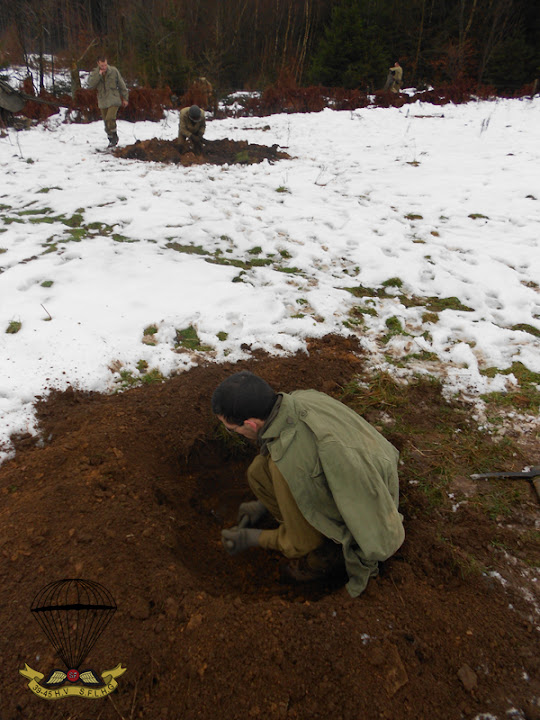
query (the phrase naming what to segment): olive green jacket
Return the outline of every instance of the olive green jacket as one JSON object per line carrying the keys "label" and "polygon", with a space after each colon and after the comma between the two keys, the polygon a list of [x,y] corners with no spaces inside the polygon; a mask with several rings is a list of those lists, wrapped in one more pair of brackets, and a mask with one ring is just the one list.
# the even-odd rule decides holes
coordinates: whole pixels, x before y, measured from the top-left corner
{"label": "olive green jacket", "polygon": [[179,131],[179,137],[190,138],[192,135],[198,138],[202,138],[204,134],[206,125],[205,116],[205,112],[201,108],[201,118],[197,121],[191,120],[189,116],[189,106],[180,110]]}
{"label": "olive green jacket", "polygon": [[88,80],[88,88],[93,89],[97,88],[98,101],[98,105],[100,109],[111,107],[120,107],[122,104],[122,100],[128,100],[129,93],[126,85],[120,73],[116,67],[109,65],[105,74],[101,75],[97,66],[90,74]]}
{"label": "olive green jacket", "polygon": [[387,559],[397,551],[404,539],[402,517],[398,511],[399,489],[397,469],[399,452],[365,420],[347,406],[323,393],[313,390],[303,390],[283,395],[277,415],[264,425],[260,437],[263,453],[269,452],[288,484],[300,511],[309,523],[327,537],[341,544],[349,579],[347,590],[354,598],[364,590],[370,577],[377,574],[377,563]]}

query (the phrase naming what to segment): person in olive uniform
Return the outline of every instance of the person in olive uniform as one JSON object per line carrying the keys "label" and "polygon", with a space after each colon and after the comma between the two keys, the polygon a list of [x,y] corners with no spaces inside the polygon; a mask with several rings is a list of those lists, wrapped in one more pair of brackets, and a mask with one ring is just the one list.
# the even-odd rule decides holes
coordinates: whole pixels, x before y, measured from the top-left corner
{"label": "person in olive uniform", "polygon": [[[247,470],[248,484],[258,500],[241,503],[238,512],[238,525],[222,531],[222,543],[231,556],[254,546],[279,551],[292,561],[281,572],[285,580],[300,582],[324,578],[344,568],[348,576],[347,590],[353,598],[364,592],[370,578],[378,575],[378,564],[393,555],[404,542],[403,518],[398,510],[399,484],[397,468],[399,455],[395,447],[359,415],[342,403],[319,391],[300,390],[289,393],[276,393],[262,378],[243,370],[227,378],[215,390],[212,397],[212,410],[228,431],[237,433],[258,443],[260,451]],[[268,511],[278,523],[277,529],[261,529],[258,524]]]}
{"label": "person in olive uniform", "polygon": [[190,107],[183,108],[180,112],[178,142],[179,146],[183,148],[187,147],[189,140],[192,144],[196,152],[201,152],[202,148],[202,140],[204,135],[206,124],[204,111],[195,104]]}
{"label": "person in olive uniform", "polygon": [[387,79],[383,90],[389,90],[394,93],[399,93],[403,83],[403,70],[398,61],[396,61],[393,67],[389,68]]}
{"label": "person in olive uniform", "polygon": [[103,55],[98,58],[97,66],[90,74],[88,81],[88,88],[97,89],[98,105],[101,111],[107,135],[109,139],[109,147],[117,146],[118,140],[116,118],[119,107],[127,107],[129,94],[125,83],[120,73],[116,67],[108,65],[107,57]]}

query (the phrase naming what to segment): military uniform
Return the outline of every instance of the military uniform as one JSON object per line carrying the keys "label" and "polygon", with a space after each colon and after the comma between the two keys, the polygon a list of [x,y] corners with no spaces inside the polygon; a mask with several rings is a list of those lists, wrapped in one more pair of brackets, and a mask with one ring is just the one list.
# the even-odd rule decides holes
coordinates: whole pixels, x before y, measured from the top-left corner
{"label": "military uniform", "polygon": [[178,143],[183,147],[188,139],[192,139],[196,145],[200,145],[204,134],[206,125],[205,120],[205,114],[204,110],[200,110],[201,115],[199,120],[193,121],[189,116],[190,107],[185,107],[180,112],[179,128]]}
{"label": "military uniform", "polygon": [[403,70],[401,66],[396,62],[394,66],[389,69],[389,71],[384,89],[385,90],[389,90],[394,93],[398,94],[402,86]]}
{"label": "military uniform", "polygon": [[308,564],[314,568],[335,558],[335,549],[339,548],[349,579],[347,589],[353,598],[363,592],[370,578],[378,574],[378,563],[387,559],[397,551],[404,539],[402,516],[398,511],[399,485],[397,470],[399,452],[366,421],[345,405],[323,393],[313,390],[281,394],[275,407],[259,433],[261,451],[248,470],[248,481],[254,493],[280,523],[278,529],[261,531],[258,544],[264,548],[278,550],[289,558],[307,556]]}
{"label": "military uniform", "polygon": [[106,132],[110,139],[116,136],[117,127],[116,123],[116,119],[118,108],[122,105],[122,101],[128,101],[129,92],[125,83],[120,73],[116,67],[109,65],[105,73],[101,75],[98,66],[91,72],[88,81],[88,88],[93,89],[97,88],[98,106],[100,108],[104,122]]}

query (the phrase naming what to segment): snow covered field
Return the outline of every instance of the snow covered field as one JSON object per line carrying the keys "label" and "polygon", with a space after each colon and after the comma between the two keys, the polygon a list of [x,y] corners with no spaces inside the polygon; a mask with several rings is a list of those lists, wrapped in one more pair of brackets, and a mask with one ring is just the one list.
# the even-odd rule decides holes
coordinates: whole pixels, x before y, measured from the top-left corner
{"label": "snow covered field", "polygon": [[[509,368],[517,361],[540,373],[540,251],[540,98],[437,107],[423,103],[394,108],[209,121],[206,136],[279,146],[293,157],[274,164],[184,167],[123,160],[96,151],[107,144],[101,121],[87,125],[62,124],[60,115],[26,131],[9,130],[0,140],[0,461],[9,454],[9,433],[34,431],[32,403],[51,387],[109,391],[121,386],[121,370],[134,378],[155,368],[165,375],[191,367],[202,353],[177,351],[178,330],[194,327],[206,354],[218,360],[243,358],[242,344],[280,354],[304,348],[304,338],[333,332],[359,334],[371,365],[404,374],[411,371],[441,373],[450,391],[475,394],[508,388],[517,382],[513,374],[486,376],[480,370]],[[178,112],[171,111],[160,124],[119,122],[120,145],[156,137],[171,139],[177,135]],[[407,371],[390,364],[407,356]],[[143,343],[144,330],[152,326],[156,331]],[[344,288],[360,288],[354,295]]]}

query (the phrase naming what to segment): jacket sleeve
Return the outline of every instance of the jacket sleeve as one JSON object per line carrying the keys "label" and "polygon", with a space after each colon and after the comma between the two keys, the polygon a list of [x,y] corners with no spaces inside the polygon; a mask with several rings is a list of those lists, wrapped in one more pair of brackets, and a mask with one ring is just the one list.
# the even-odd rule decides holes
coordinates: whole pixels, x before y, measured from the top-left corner
{"label": "jacket sleeve", "polygon": [[396,552],[404,541],[404,530],[400,513],[384,478],[376,467],[365,460],[354,449],[333,443],[329,443],[319,448],[321,462],[329,489],[346,526],[357,543],[362,557],[368,562],[385,560]]}
{"label": "jacket sleeve", "polygon": [[92,89],[96,88],[99,82],[100,78],[99,68],[95,68],[91,72],[88,78],[87,85],[89,89]]}

